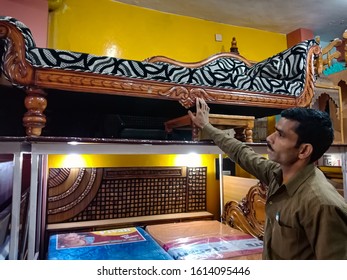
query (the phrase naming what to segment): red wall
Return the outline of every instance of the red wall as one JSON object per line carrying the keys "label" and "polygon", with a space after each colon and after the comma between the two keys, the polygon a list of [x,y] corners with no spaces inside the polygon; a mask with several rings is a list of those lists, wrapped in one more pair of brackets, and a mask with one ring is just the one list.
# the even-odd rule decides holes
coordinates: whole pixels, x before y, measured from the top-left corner
{"label": "red wall", "polygon": [[287,39],[287,47],[289,48],[301,42],[302,41],[312,39],[314,38],[313,31],[308,29],[302,28],[300,28],[291,32],[286,35]]}
{"label": "red wall", "polygon": [[33,35],[35,41],[38,47],[47,47],[48,18],[48,0],[0,0],[0,16],[11,16],[21,21],[30,28]]}

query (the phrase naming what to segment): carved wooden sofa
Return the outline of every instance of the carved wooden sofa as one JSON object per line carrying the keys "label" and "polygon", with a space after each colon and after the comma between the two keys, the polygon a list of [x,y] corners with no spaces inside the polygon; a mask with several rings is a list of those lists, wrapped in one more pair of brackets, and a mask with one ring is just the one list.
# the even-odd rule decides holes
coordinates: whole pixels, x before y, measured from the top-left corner
{"label": "carved wooden sofa", "polygon": [[[315,78],[314,71],[314,57],[319,54],[320,48],[315,40],[308,40],[300,43],[274,56],[254,65],[240,55],[233,53],[219,53],[199,62],[193,63],[184,63],[165,57],[157,56],[141,61],[130,60],[62,50],[36,47],[31,32],[25,24],[11,17],[0,17],[0,62],[2,75],[8,80],[11,86],[22,89],[25,93],[25,103],[26,111],[23,117],[23,124],[26,129],[26,136],[40,136],[46,124],[45,110],[52,106],[48,102],[51,90],[59,90],[70,94],[74,92],[134,97],[138,100],[145,99],[178,101],[185,109],[194,106],[196,97],[203,97],[210,104],[251,108],[281,109],[297,106],[307,107],[310,103],[313,95]],[[255,115],[254,110],[250,109],[245,115]],[[128,101],[127,106],[132,106]]]}

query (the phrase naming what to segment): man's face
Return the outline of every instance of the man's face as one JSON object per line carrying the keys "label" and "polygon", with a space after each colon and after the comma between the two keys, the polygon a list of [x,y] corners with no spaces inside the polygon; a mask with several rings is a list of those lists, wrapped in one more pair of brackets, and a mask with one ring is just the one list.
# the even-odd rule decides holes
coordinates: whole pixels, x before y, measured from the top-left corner
{"label": "man's face", "polygon": [[285,118],[281,118],[278,122],[275,127],[276,131],[267,137],[268,149],[267,147],[268,154],[270,159],[284,166],[290,166],[298,160],[299,148],[295,147],[299,136],[295,133],[295,129],[299,123],[297,121],[289,120]]}

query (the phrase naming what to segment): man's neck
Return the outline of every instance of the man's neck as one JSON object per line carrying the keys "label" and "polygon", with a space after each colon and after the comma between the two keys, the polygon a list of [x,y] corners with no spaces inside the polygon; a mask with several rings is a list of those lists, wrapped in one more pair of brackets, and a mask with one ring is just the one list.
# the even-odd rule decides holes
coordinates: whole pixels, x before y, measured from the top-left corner
{"label": "man's neck", "polygon": [[297,175],[299,171],[305,168],[308,164],[308,162],[306,161],[297,160],[294,164],[287,166],[281,166],[282,170],[283,182],[281,183],[285,184],[290,180]]}

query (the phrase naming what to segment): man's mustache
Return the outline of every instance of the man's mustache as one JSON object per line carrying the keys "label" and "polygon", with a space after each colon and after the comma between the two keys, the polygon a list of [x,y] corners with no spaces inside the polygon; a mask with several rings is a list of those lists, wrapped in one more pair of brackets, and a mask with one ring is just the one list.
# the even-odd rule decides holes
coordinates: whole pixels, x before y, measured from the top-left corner
{"label": "man's mustache", "polygon": [[267,147],[272,151],[274,151],[270,143],[267,141],[266,144],[267,142]]}

